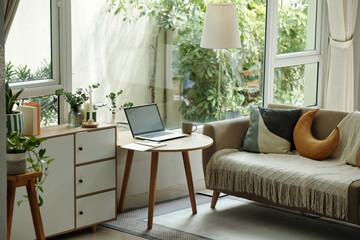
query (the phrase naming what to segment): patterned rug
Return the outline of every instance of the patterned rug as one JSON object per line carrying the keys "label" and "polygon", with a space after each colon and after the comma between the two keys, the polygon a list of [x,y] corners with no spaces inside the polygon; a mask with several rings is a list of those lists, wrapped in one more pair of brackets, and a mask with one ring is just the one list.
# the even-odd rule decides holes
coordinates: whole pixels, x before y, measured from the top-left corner
{"label": "patterned rug", "polygon": [[192,213],[189,197],[184,197],[162,202],[156,203],[154,211],[153,229],[147,231],[147,207],[132,209],[118,215],[117,220],[103,224],[103,226],[120,231],[143,237],[147,239],[183,239],[187,240],[210,239],[274,239],[279,240],[284,239],[314,239],[318,240],[353,239],[359,239],[360,235],[360,228],[341,224],[315,217],[305,216],[296,212],[292,212],[270,207],[243,199],[230,196],[226,196],[219,198],[216,209],[210,209],[211,197],[197,194],[196,198],[198,214],[194,215]]}

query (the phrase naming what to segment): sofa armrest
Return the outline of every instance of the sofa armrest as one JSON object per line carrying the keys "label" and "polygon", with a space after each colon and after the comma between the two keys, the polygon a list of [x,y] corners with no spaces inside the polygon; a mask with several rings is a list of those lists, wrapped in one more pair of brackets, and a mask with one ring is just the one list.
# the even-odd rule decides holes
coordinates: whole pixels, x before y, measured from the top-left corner
{"label": "sofa armrest", "polygon": [[214,142],[212,146],[203,150],[202,151],[203,170],[205,175],[206,168],[207,164],[211,157],[216,151],[227,148],[232,149],[240,149],[242,146],[244,138],[249,127],[250,119],[249,117],[238,118],[234,119],[218,121],[205,124],[203,128],[203,134],[208,136],[212,138]]}

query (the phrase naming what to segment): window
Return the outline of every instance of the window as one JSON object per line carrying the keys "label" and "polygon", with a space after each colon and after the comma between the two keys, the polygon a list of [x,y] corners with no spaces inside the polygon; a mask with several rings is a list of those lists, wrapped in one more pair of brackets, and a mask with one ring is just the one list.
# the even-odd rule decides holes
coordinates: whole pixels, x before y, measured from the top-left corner
{"label": "window", "polygon": [[[125,0],[89,2],[85,0],[72,1],[72,42],[73,90],[99,82],[102,86],[93,93],[95,102],[106,102],[105,96],[111,92],[124,91],[119,100],[119,105],[131,100],[135,105],[156,102],[158,106],[167,128],[180,127],[180,123],[185,120],[196,122],[208,122],[216,119],[217,103],[217,88],[219,51],[200,48],[200,43],[206,4],[198,1],[151,1],[139,0],[130,4]],[[221,86],[221,119],[236,117],[249,114],[249,105],[266,105],[271,102],[304,105],[314,105],[318,104],[317,87],[323,65],[321,46],[321,20],[322,0],[281,0],[277,1],[255,0],[232,0],[237,6],[242,45],[240,49],[228,49],[223,51],[223,68]],[[110,122],[111,114],[104,107],[97,110],[99,120]],[[126,119],[122,113],[117,116],[118,122]],[[173,9],[170,14],[163,9]]]}
{"label": "window", "polygon": [[41,103],[42,109],[42,116],[51,116],[51,119],[43,119],[41,124],[46,125],[58,123],[58,102],[57,97],[45,95],[54,94],[54,90],[61,87],[60,84],[59,63],[60,59],[59,50],[59,19],[57,1],[53,0],[49,1],[39,0],[31,1],[20,1],[18,8],[12,23],[11,28],[5,46],[6,78],[10,83],[11,88],[15,91],[25,88],[25,90],[21,97],[26,98],[31,98],[31,100]]}
{"label": "window", "polygon": [[[321,70],[323,67],[323,63],[321,47],[321,28],[322,30],[321,11],[322,1],[306,0],[279,0],[277,1],[271,1],[271,6],[273,18],[269,20],[268,28],[271,32],[267,36],[272,39],[268,43],[269,57],[266,62],[268,71],[267,73],[269,87],[266,90],[265,104],[272,102],[276,103],[309,106],[313,106],[318,104],[318,80],[321,76]],[[276,38],[270,34],[277,33]]]}

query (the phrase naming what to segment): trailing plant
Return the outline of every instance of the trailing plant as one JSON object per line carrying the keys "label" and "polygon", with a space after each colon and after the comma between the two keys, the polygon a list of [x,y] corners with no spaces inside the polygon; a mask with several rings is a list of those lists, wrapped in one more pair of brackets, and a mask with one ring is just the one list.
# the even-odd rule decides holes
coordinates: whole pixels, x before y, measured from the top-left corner
{"label": "trailing plant", "polygon": [[13,94],[13,92],[9,85],[9,81],[6,81],[5,84],[5,88],[6,106],[6,114],[10,114],[14,113],[13,110],[13,108],[15,104],[19,98],[22,93],[23,93],[24,89],[19,90],[17,93]]}
{"label": "trailing plant", "polygon": [[121,95],[123,91],[124,90],[119,90],[121,91],[114,93],[116,92],[110,92],[110,94],[105,96],[107,97],[106,98],[110,100],[111,104],[112,105],[108,107],[109,111],[113,114],[116,114],[117,112],[118,111],[124,109],[122,108],[131,107],[133,106],[133,103],[131,102],[127,102],[122,105],[121,104],[118,108],[117,103],[117,97]]}
{"label": "trailing plant", "polygon": [[70,92],[64,92],[64,90],[63,89],[59,89],[55,91],[55,94],[63,97],[65,101],[69,103],[72,109],[77,110],[79,106],[85,102],[89,99],[89,95],[92,90],[97,88],[101,85],[98,83],[91,85],[86,88],[87,89],[78,88],[74,93]]}
{"label": "trailing plant", "polygon": [[[49,165],[54,159],[49,157],[45,155],[46,149],[38,149],[41,143],[47,139],[41,138],[37,138],[33,136],[29,137],[23,135],[18,135],[16,131],[11,133],[7,133],[7,138],[6,147],[7,153],[11,154],[22,153],[27,153],[27,157],[26,161],[30,164],[28,170],[33,172],[40,171],[42,172],[42,177],[35,179],[35,188],[38,196],[39,206],[43,206],[43,199],[41,195],[44,191],[43,189],[43,185],[49,173]],[[28,199],[27,195],[23,195],[24,199],[17,202],[18,206],[27,199]]]}

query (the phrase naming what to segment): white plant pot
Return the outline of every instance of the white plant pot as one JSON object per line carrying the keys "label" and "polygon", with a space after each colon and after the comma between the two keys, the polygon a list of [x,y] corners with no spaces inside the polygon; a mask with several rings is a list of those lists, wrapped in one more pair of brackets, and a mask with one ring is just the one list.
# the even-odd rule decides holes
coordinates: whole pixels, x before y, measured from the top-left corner
{"label": "white plant pot", "polygon": [[7,166],[7,174],[10,175],[24,174],[26,171],[26,153],[8,153],[6,154]]}

